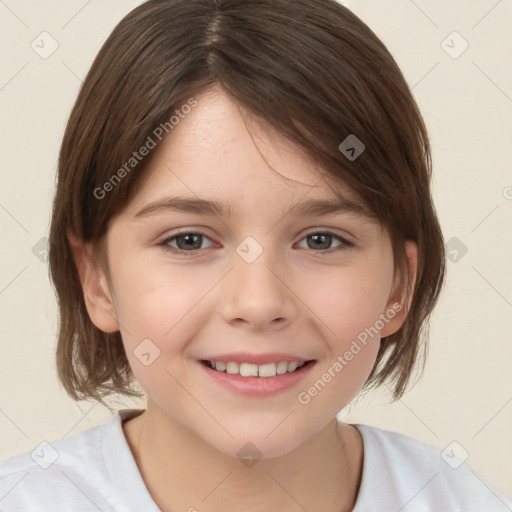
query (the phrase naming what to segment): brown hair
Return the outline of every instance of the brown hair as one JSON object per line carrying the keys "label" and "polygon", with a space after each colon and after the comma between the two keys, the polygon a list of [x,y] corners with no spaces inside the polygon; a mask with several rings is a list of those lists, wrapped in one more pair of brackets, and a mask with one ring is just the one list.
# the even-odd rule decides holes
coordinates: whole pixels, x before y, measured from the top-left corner
{"label": "brown hair", "polygon": [[[49,240],[50,276],[56,290],[61,321],[56,355],[59,380],[73,399],[92,398],[98,400],[113,392],[138,395],[131,385],[134,379],[125,354],[120,332],[106,333],[95,327],[89,318],[77,269],[66,234],[70,232],[101,251],[110,220],[127,205],[150,158],[145,158],[112,187],[106,200],[95,194],[176,109],[217,82],[245,109],[263,119],[305,150],[329,176],[351,189],[385,227],[391,237],[396,270],[408,274],[404,242],[412,240],[418,245],[418,273],[407,318],[398,332],[381,340],[377,361],[364,388],[390,382],[395,400],[403,395],[417,361],[425,362],[427,321],[437,300],[445,273],[444,243],[430,193],[431,164],[430,147],[423,120],[400,69],[382,42],[359,18],[334,0],[150,0],[131,11],[116,27],[102,47],[84,81],[68,121],[59,156],[57,182]],[[367,146],[362,154],[352,162],[337,147],[349,134],[354,134]]]}

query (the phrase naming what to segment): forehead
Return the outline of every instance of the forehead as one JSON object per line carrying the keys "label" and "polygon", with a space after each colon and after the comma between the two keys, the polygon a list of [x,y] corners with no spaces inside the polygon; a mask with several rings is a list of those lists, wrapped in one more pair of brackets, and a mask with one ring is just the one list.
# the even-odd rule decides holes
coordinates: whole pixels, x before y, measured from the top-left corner
{"label": "forehead", "polygon": [[[280,134],[269,124],[251,115],[243,109],[219,86],[195,97],[197,105],[176,124],[168,136],[158,144],[147,167],[139,181],[138,190],[130,206],[131,214],[135,215],[150,202],[170,196],[190,199],[189,204],[191,208],[203,208],[202,212],[210,210],[223,215],[240,215],[245,205],[256,204],[263,210],[308,201],[311,212],[326,208],[312,202],[321,200],[340,201],[341,195],[345,205],[351,207],[361,203],[348,189],[321,170],[304,150]],[[203,200],[203,204],[194,206],[193,201]]]}

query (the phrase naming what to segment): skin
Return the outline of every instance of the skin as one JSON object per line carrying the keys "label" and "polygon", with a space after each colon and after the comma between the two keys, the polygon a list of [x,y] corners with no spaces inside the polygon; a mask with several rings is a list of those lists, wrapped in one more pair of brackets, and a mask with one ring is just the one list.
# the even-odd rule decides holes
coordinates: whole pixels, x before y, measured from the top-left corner
{"label": "skin", "polygon": [[[241,110],[219,86],[197,97],[198,104],[157,147],[132,202],[111,222],[106,238],[110,283],[105,269],[94,267],[91,246],[69,236],[81,278],[88,312],[93,323],[105,332],[120,330],[131,368],[148,397],[147,411],[124,424],[124,432],[149,492],[162,511],[188,510],[215,511],[238,510],[329,511],[351,510],[356,500],[362,473],[363,449],[361,434],[352,426],[336,421],[336,414],[355,396],[368,377],[377,356],[379,336],[374,337],[306,406],[297,400],[298,393],[306,390],[346,351],[359,334],[402,298],[403,289],[395,273],[390,237],[375,220],[345,212],[314,217],[287,214],[292,205],[311,199],[335,199],[327,181],[304,153],[273,130]],[[258,354],[279,351],[317,360],[309,375],[299,384],[272,397],[243,397],[217,386],[204,373],[196,361],[205,355],[241,351]],[[147,204],[170,194],[228,202],[239,213],[236,217],[164,211],[136,219],[135,214]],[[176,238],[167,243],[182,254],[167,251],[157,244],[175,234],[178,228],[205,232],[192,256],[187,256],[187,242]],[[247,236],[252,236],[264,250],[254,262],[248,264],[235,250]],[[160,355],[147,367],[133,353],[142,340],[149,338],[160,349]],[[250,468],[241,463],[236,453],[249,441],[262,453],[262,458]],[[324,245],[307,235],[329,231],[355,244],[351,247],[331,237]],[[404,322],[404,309],[386,324],[380,336],[395,333]],[[409,280],[414,284],[417,257],[415,245],[408,242]],[[336,187],[348,198],[352,195],[338,183]]]}

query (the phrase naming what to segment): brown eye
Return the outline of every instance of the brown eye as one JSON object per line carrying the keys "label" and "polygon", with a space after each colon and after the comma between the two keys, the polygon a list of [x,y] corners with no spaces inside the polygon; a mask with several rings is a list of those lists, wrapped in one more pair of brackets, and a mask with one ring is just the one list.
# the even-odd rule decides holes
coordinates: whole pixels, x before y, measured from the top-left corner
{"label": "brown eye", "polygon": [[[307,246],[306,248],[311,249],[317,251],[327,251],[331,249],[335,250],[347,248],[349,246],[355,245],[339,235],[328,231],[319,231],[306,235],[303,240],[306,240]],[[332,246],[333,241],[341,242],[337,246],[333,247]]]}
{"label": "brown eye", "polygon": [[176,244],[179,250],[195,250],[199,249],[202,244],[202,235],[191,233],[188,234],[180,235],[173,237],[176,241]]}
{"label": "brown eye", "polygon": [[[210,240],[203,232],[183,231],[183,232],[175,234],[166,238],[161,242],[158,245],[171,252],[183,254],[188,253],[192,253],[192,255],[206,248],[202,246],[205,239]],[[209,246],[213,246],[213,243]]]}

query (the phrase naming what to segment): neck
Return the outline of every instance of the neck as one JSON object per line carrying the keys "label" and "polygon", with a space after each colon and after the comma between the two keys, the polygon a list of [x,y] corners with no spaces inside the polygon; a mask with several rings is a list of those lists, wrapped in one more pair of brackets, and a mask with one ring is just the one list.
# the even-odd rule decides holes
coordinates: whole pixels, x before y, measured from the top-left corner
{"label": "neck", "polygon": [[145,413],[124,423],[123,428],[129,445],[147,487],[155,502],[163,512],[170,512],[178,510],[213,512],[231,510],[257,511],[268,510],[296,511],[303,510],[322,510],[326,512],[351,511],[355,504],[361,479],[363,454],[362,437],[355,428],[334,420],[312,437],[292,451],[279,457],[260,459],[253,463],[244,462],[219,451],[163,413],[150,408]]}

